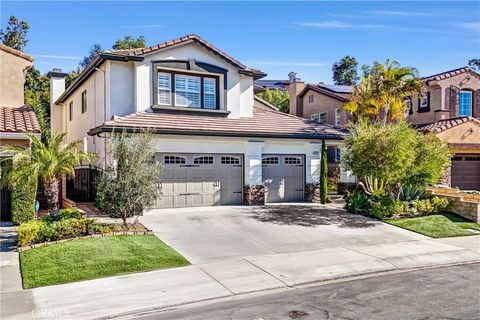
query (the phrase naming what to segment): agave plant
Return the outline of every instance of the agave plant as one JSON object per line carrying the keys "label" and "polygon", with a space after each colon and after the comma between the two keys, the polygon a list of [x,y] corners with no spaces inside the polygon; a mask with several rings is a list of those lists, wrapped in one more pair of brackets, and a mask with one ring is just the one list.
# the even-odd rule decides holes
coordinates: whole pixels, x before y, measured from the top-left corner
{"label": "agave plant", "polygon": [[425,193],[425,189],[419,188],[413,185],[410,184],[406,185],[400,186],[397,196],[398,199],[405,201],[409,201],[423,198],[423,197]]}
{"label": "agave plant", "polygon": [[365,176],[362,181],[361,181],[357,184],[363,189],[365,193],[372,196],[379,195],[385,193],[387,184],[385,179],[380,178],[372,176]]}

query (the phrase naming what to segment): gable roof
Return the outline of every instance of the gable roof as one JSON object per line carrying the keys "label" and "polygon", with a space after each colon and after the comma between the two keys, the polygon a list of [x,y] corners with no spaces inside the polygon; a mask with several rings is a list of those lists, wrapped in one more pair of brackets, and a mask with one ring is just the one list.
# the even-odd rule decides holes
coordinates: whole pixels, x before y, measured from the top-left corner
{"label": "gable roof", "polygon": [[3,44],[0,44],[0,49],[4,51],[22,58],[31,62],[35,61],[34,60],[34,58],[18,50],[12,48]]}
{"label": "gable roof", "polygon": [[255,85],[267,90],[273,90],[277,89],[283,92],[287,92],[289,89],[289,80],[278,80],[260,79],[262,80],[258,80],[254,81],[254,85]]}
{"label": "gable roof", "polygon": [[351,85],[332,85],[322,84],[318,84],[318,86],[319,86],[326,89],[336,93],[343,94],[351,94],[353,91],[353,86]]}
{"label": "gable roof", "polygon": [[143,56],[147,54],[150,54],[156,51],[178,45],[189,43],[195,43],[203,47],[215,55],[219,57],[223,60],[237,68],[246,72],[251,72],[251,73],[261,77],[266,76],[263,72],[257,69],[251,68],[248,67],[216,47],[212,44],[203,39],[199,36],[195,34],[190,34],[152,46],[145,48],[128,49],[112,50],[104,51],[107,53],[111,53],[119,55],[130,56]]}
{"label": "gable roof", "polygon": [[431,76],[423,77],[422,80],[428,84],[428,82],[433,81],[439,81],[450,78],[451,77],[459,75],[463,73],[467,73],[474,76],[478,78],[480,78],[480,74],[474,70],[467,66],[466,66],[459,68],[432,75]]}
{"label": "gable roof", "polygon": [[233,119],[202,115],[145,111],[114,119],[106,122],[101,126],[90,130],[89,134],[94,135],[104,132],[119,132],[125,130],[132,132],[137,132],[148,127],[155,133],[182,135],[211,136],[250,137],[294,138],[301,139],[342,139],[347,133],[328,125],[323,125],[316,122],[280,112],[261,99],[255,97],[253,117],[246,117]]}
{"label": "gable roof", "polygon": [[348,102],[349,100],[348,98],[338,93],[336,93],[319,85],[309,84],[308,83],[302,91],[301,91],[299,95],[301,98],[310,90],[314,91],[321,94],[325,95],[342,102]]}
{"label": "gable roof", "polygon": [[121,61],[125,62],[130,61],[144,61],[144,55],[149,54],[158,50],[178,45],[189,43],[196,43],[200,45],[237,68],[239,73],[251,76],[255,79],[259,79],[267,75],[258,69],[249,68],[198,36],[194,34],[192,34],[168,41],[146,48],[114,50],[107,50],[97,55],[93,61],[87,66],[73,82],[60,96],[55,102],[55,104],[63,103],[76,89],[79,86],[106,60]]}
{"label": "gable roof", "polygon": [[449,129],[467,122],[472,122],[480,125],[480,120],[472,117],[464,116],[460,116],[462,117],[458,117],[441,120],[431,123],[414,125],[413,127],[418,130],[422,132],[430,132],[439,133]]}
{"label": "gable roof", "polygon": [[41,131],[39,123],[35,113],[31,106],[14,107],[10,107],[0,106],[0,133],[23,133],[25,132],[40,133]]}

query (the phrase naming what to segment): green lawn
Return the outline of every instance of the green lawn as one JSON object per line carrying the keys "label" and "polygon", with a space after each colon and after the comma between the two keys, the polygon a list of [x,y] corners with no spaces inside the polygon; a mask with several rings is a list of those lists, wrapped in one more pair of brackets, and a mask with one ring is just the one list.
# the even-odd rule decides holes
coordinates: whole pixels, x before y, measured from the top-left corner
{"label": "green lawn", "polygon": [[158,269],[178,267],[188,265],[188,261],[182,256],[153,235],[121,235],[98,238],[81,239],[63,243],[50,245],[21,252],[20,257],[21,270],[24,288],[31,288],[41,286],[50,285],[117,275],[126,273],[147,271]]}
{"label": "green lawn", "polygon": [[435,238],[453,237],[460,236],[465,236],[479,234],[466,229],[472,229],[480,231],[480,223],[476,223],[472,222],[452,213],[443,213],[441,214],[433,215],[415,218],[407,218],[386,220],[385,222],[405,229],[419,233]]}

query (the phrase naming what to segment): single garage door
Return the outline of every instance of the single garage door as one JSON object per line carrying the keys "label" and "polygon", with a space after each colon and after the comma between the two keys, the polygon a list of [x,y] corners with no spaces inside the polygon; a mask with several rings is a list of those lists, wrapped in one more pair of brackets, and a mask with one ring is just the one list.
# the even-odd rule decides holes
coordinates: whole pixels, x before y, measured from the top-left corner
{"label": "single garage door", "polygon": [[282,202],[296,202],[304,200],[304,157],[301,155],[264,155],[262,158],[262,170],[263,182],[266,192],[265,201],[269,203]]}
{"label": "single garage door", "polygon": [[452,161],[451,174],[451,183],[452,187],[457,187],[464,190],[480,190],[480,155],[462,155],[458,154],[453,157]]}
{"label": "single garage door", "polygon": [[156,160],[162,162],[164,166],[164,171],[161,184],[162,194],[157,203],[157,208],[200,206],[223,205],[235,205],[242,204],[243,196],[243,160],[241,155],[197,154],[157,154]]}

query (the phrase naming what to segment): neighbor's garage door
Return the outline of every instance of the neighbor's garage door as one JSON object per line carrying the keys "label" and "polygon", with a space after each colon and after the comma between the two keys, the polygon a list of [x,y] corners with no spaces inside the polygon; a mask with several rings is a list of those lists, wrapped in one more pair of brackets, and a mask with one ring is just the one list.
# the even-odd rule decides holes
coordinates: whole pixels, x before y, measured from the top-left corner
{"label": "neighbor's garage door", "polygon": [[242,204],[243,196],[243,163],[241,155],[193,154],[158,154],[155,159],[162,162],[164,166],[164,171],[161,184],[162,194],[157,203],[157,208],[198,206],[223,205],[233,205]]}
{"label": "neighbor's garage door", "polygon": [[304,165],[303,156],[299,155],[264,155],[262,159],[262,169],[263,183],[265,186],[266,192],[265,201],[269,203],[280,202],[287,202],[304,201]]}
{"label": "neighbor's garage door", "polygon": [[453,157],[452,161],[451,174],[451,183],[452,187],[457,187],[464,190],[480,190],[480,155],[460,155],[458,154]]}

